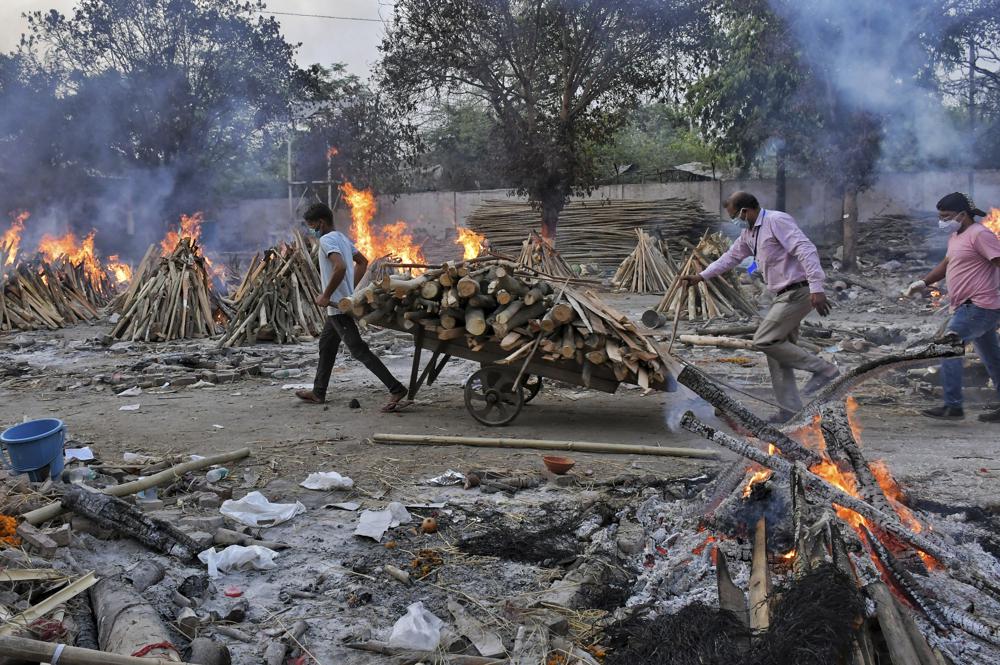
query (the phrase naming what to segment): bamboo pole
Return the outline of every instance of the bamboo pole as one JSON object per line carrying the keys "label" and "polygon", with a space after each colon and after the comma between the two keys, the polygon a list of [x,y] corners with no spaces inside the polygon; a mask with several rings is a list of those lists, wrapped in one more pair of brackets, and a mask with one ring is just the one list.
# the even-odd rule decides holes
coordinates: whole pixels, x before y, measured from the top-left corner
{"label": "bamboo pole", "polygon": [[[141,479],[104,489],[102,492],[111,496],[119,497],[128,495],[178,479],[186,473],[215,465],[238,460],[250,456],[251,452],[249,448],[242,448],[231,452],[219,454],[179,464],[163,471]],[[24,520],[33,525],[37,525],[52,519],[64,512],[61,503],[56,502],[26,513],[22,516]]]}
{"label": "bamboo pole", "polygon": [[595,453],[622,454],[694,458],[699,459],[720,459],[716,452],[689,448],[666,447],[626,444],[619,444],[573,441],[450,436],[393,434],[376,433],[370,439],[375,443],[393,445],[465,445],[477,447],[524,449],[558,450]]}
{"label": "bamboo pole", "polygon": [[0,637],[0,655],[10,658],[25,660],[29,662],[40,662],[59,663],[59,665],[191,665],[186,663],[158,658],[143,658],[116,654],[100,651],[18,637]]}

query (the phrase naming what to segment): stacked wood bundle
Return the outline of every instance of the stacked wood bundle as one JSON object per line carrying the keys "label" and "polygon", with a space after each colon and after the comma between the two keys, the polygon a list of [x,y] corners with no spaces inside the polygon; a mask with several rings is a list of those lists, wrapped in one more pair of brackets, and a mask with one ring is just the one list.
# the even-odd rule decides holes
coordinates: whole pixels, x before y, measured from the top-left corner
{"label": "stacked wood bundle", "polygon": [[560,254],[551,244],[535,232],[531,230],[527,239],[522,242],[521,250],[517,260],[517,264],[552,277],[561,278],[574,278],[575,274]]}
{"label": "stacked wood bundle", "polygon": [[173,339],[210,337],[220,332],[222,323],[231,318],[231,309],[214,287],[207,263],[196,240],[186,236],[180,238],[171,252],[165,256],[160,256],[160,246],[151,245],[136,271],[128,289],[116,303],[121,316],[112,332],[113,338],[148,341],[168,341]]}
{"label": "stacked wood bundle", "polygon": [[633,293],[664,293],[674,281],[678,271],[659,241],[642,229],[636,229],[637,242],[635,250],[622,262],[612,279],[612,284],[615,288]]}
{"label": "stacked wood bundle", "polygon": [[115,286],[106,271],[89,269],[84,262],[80,262],[75,264],[65,257],[60,257],[52,263],[52,267],[59,276],[62,283],[73,291],[84,294],[90,304],[97,308],[108,304],[115,294]]}
{"label": "stacked wood bundle", "polygon": [[937,229],[937,213],[915,211],[905,214],[882,214],[873,216],[859,225],[858,246],[865,255],[873,259],[886,261],[894,258],[899,259],[912,252],[924,252],[928,249],[927,240]]}
{"label": "stacked wood bundle", "polygon": [[75,269],[68,270],[65,264],[59,269],[44,260],[36,259],[5,269],[0,277],[0,331],[14,330],[57,329],[69,324],[92,321],[98,319],[98,304],[92,301],[83,285],[88,279],[79,279]]}
{"label": "stacked wood bundle", "polygon": [[271,341],[281,344],[294,343],[303,335],[317,337],[323,329],[326,313],[314,303],[314,298],[321,293],[319,273],[315,258],[314,243],[297,232],[294,240],[254,256],[247,272],[233,294],[232,300],[235,311],[220,342],[222,347]]}
{"label": "stacked wood bundle", "polygon": [[[643,314],[643,323],[650,327],[659,327],[665,324],[672,312],[675,318],[686,314],[688,321],[706,320],[738,314],[755,317],[758,309],[743,295],[735,270],[726,275],[684,289],[677,278],[656,307]],[[684,240],[680,243],[688,249],[688,255],[676,277],[698,274],[727,250],[729,243],[721,233],[704,235],[696,246]]]}
{"label": "stacked wood bundle", "polygon": [[543,360],[568,363],[581,372],[586,386],[597,366],[609,367],[618,381],[634,382],[645,388],[663,384],[666,379],[665,369],[654,347],[625,316],[609,307],[592,293],[540,278],[510,261],[494,258],[447,264],[429,269],[417,277],[388,276],[359,290],[339,303],[340,311],[354,315],[362,326],[377,325],[412,331],[420,327],[442,340],[463,340],[471,350],[481,350],[490,345],[510,354],[498,362],[504,364],[522,361],[538,353]]}
{"label": "stacked wood bundle", "polygon": [[[686,238],[695,242],[706,229],[718,223],[718,216],[707,213],[698,202],[683,199],[670,198],[650,201],[628,200],[606,200],[572,201],[560,212],[556,245],[565,261],[572,265],[596,263],[603,271],[612,272],[634,248],[634,229],[640,228],[667,238]],[[539,228],[539,212],[526,203],[507,200],[485,200],[468,218],[467,223],[473,230],[487,237],[493,250],[505,255],[516,256],[528,231]]]}

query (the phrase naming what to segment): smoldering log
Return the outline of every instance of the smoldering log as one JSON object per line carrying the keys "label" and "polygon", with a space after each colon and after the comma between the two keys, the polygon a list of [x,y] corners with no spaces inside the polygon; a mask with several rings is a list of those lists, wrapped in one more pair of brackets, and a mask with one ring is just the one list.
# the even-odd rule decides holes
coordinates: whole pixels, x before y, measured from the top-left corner
{"label": "smoldering log", "polygon": [[131,537],[154,550],[186,560],[194,558],[199,548],[191,538],[165,521],[151,517],[120,499],[108,495],[86,490],[79,486],[71,486],[64,494],[60,502],[64,508],[95,522],[100,526]]}
{"label": "smoldering log", "polygon": [[[133,591],[111,577],[100,580],[90,591],[92,603],[97,620],[100,650],[115,654],[132,655],[152,645],[170,645],[170,636],[157,611]],[[165,646],[155,646],[145,652],[147,656],[177,662],[181,660],[175,649]]]}

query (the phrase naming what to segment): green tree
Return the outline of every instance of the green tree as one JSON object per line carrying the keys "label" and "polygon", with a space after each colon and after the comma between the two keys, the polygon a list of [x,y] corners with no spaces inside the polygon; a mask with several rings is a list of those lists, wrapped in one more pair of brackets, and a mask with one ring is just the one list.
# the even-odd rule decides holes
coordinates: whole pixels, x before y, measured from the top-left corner
{"label": "green tree", "polygon": [[501,128],[505,173],[514,191],[526,195],[541,210],[542,235],[554,242],[558,217],[569,196],[591,192],[599,177],[591,148],[610,142],[635,108],[647,97],[662,94],[665,84],[695,63],[696,34],[702,17],[700,2],[669,0],[653,3],[643,0],[399,0],[395,16],[382,45],[381,81],[384,88],[414,107],[438,95],[449,94],[477,99],[490,107]]}
{"label": "green tree", "polygon": [[460,100],[453,103],[445,101],[434,105],[428,115],[427,128],[421,133],[427,150],[420,160],[423,165],[430,168],[441,168],[439,185],[442,189],[465,190],[505,188],[507,184],[503,169],[503,146],[499,124],[486,106],[474,100]]}

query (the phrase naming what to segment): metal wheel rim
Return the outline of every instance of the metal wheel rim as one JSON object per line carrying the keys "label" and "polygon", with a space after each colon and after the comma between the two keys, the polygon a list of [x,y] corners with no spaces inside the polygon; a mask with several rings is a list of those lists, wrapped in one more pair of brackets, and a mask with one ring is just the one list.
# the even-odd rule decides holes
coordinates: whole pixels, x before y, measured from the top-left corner
{"label": "metal wheel rim", "polygon": [[525,401],[523,388],[519,387],[514,391],[513,381],[514,377],[503,369],[487,367],[475,372],[467,381],[465,387],[465,401],[468,412],[479,422],[489,426],[498,426],[508,424],[517,416]]}

